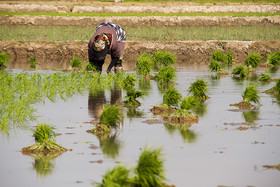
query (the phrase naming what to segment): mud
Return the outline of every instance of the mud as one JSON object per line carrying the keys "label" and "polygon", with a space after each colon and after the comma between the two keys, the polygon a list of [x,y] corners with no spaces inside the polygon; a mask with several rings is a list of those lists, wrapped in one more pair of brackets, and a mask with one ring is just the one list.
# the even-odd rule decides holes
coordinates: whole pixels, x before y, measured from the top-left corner
{"label": "mud", "polygon": [[86,3],[82,4],[78,3],[75,4],[70,2],[57,4],[53,3],[44,4],[35,2],[26,3],[16,2],[12,3],[2,2],[0,7],[0,11],[5,12],[46,12],[69,13],[71,12],[76,13],[85,13],[89,12],[100,13],[106,12],[115,13],[176,13],[221,13],[225,12],[252,13],[278,13],[280,10],[280,3],[248,3],[244,4],[230,3],[219,4],[211,3],[204,4],[192,3],[175,2],[169,3],[135,3],[102,3],[98,2],[93,4]]}
{"label": "mud", "polygon": [[[123,64],[125,70],[134,70],[136,66],[136,61],[139,55],[145,53],[143,52],[151,53],[157,50],[171,51],[177,59],[177,66],[181,67],[188,66],[199,66],[208,64],[212,53],[216,50],[229,51],[233,52],[234,61],[238,63],[243,63],[247,57],[248,54],[252,52],[256,52],[261,54],[264,60],[266,59],[268,54],[272,53],[280,49],[280,41],[271,41],[267,42],[263,41],[179,41],[170,43],[162,42],[140,42],[128,41],[126,45]],[[7,68],[17,68],[24,69],[29,67],[28,60],[30,56],[36,57],[38,64],[36,69],[65,69],[69,68],[71,59],[75,56],[81,57],[84,61],[85,65],[88,59],[87,50],[87,41],[52,42],[29,42],[7,41],[0,41],[0,52],[7,52],[10,56],[10,60],[7,64]],[[107,57],[105,68],[111,59]]]}

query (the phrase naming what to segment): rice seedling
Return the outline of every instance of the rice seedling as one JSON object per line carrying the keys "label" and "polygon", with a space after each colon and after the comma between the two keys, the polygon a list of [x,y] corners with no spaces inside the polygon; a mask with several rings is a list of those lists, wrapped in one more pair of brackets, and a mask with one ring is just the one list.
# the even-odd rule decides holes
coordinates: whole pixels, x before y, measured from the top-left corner
{"label": "rice seedling", "polygon": [[180,102],[182,97],[178,90],[176,88],[172,87],[170,87],[166,92],[163,97],[163,104],[165,104],[169,106],[173,106],[176,107],[178,106]]}
{"label": "rice seedling", "polygon": [[122,116],[120,112],[119,107],[116,105],[105,105],[104,109],[101,115],[100,116],[100,120],[99,124],[103,124],[108,126],[109,127],[117,127],[122,117]]}
{"label": "rice seedling", "polygon": [[41,154],[39,153],[45,154],[53,152],[58,153],[62,153],[66,151],[66,149],[56,143],[54,138],[55,134],[53,130],[54,130],[54,127],[48,125],[43,123],[40,124],[39,123],[36,129],[37,130],[33,130],[33,136],[35,139],[35,144],[31,145],[32,146],[25,147],[22,149],[22,153],[27,155],[30,154],[35,153]]}
{"label": "rice seedling", "polygon": [[155,150],[149,149],[145,149],[141,154],[138,161],[137,165],[135,169],[135,180],[136,186],[164,186],[163,183],[166,179],[164,173],[164,161],[162,157],[162,153],[161,149],[153,149]]}
{"label": "rice seedling", "polygon": [[250,102],[259,103],[259,99],[258,90],[256,89],[256,85],[254,84],[248,84],[242,96],[244,101],[246,102]]}
{"label": "rice seedling", "polygon": [[276,66],[280,64],[280,51],[277,51],[273,53],[268,55],[267,60],[268,64],[275,66]]}
{"label": "rice seedling", "polygon": [[176,69],[170,66],[163,66],[165,67],[161,67],[158,73],[155,77],[155,80],[159,81],[159,83],[169,83],[175,79],[176,75]]}
{"label": "rice seedling", "polygon": [[220,50],[215,50],[217,51],[214,51],[211,57],[211,59],[216,61],[224,63],[228,61],[227,56],[228,55],[222,54],[224,53]]}
{"label": "rice seedling", "polygon": [[191,94],[193,94],[194,97],[200,100],[204,101],[209,98],[208,97],[206,94],[208,92],[207,87],[207,86],[206,82],[202,79],[198,79],[198,80],[191,84],[191,85],[188,90]]}
{"label": "rice seedling", "polygon": [[198,106],[199,104],[200,106],[200,102],[196,97],[192,96],[188,96],[184,98],[181,103],[180,108],[181,109],[191,110],[192,109]]}
{"label": "rice seedling", "polygon": [[36,57],[30,56],[32,57],[29,57],[28,61],[30,65],[31,70],[32,69],[36,69],[36,65],[38,64],[36,60]]}
{"label": "rice seedling", "polygon": [[5,64],[8,63],[6,62],[10,60],[10,56],[5,52],[1,52],[0,55],[0,70],[3,69],[7,68],[6,67]]}
{"label": "rice seedling", "polygon": [[76,67],[77,68],[81,69],[82,67],[82,59],[78,57],[73,56],[73,57],[70,62],[71,67],[74,68]]}
{"label": "rice seedling", "polygon": [[259,77],[259,81],[268,81],[272,78],[267,74],[261,74],[260,79]]}
{"label": "rice seedling", "polygon": [[133,88],[128,89],[126,92],[125,100],[126,98],[125,102],[124,100],[125,105],[130,106],[139,106],[140,104],[140,102],[136,99],[143,96],[144,94],[144,92],[135,90],[135,88],[131,87]]}
{"label": "rice seedling", "polygon": [[280,93],[280,79],[277,80],[279,81],[277,81],[275,86],[265,91],[265,93],[270,94],[279,95]]}
{"label": "rice seedling", "polygon": [[174,64],[176,63],[176,59],[174,55],[171,52],[159,50],[160,51],[157,51],[153,52],[152,56],[154,69],[158,70],[159,69],[163,66],[171,66],[169,65]]}
{"label": "rice seedling", "polygon": [[243,65],[237,65],[232,71],[232,75],[236,76],[240,76],[238,77],[242,79],[248,76],[248,72],[247,68]]}
{"label": "rice seedling", "polygon": [[212,59],[211,60],[211,61],[208,67],[210,68],[208,69],[212,72],[216,72],[218,73],[222,72],[222,67],[220,63],[219,62],[219,61]]}
{"label": "rice seedling", "polygon": [[153,62],[151,58],[151,54],[150,56],[148,53],[144,53],[137,58],[136,67],[137,74],[144,76],[145,76],[149,75],[150,71],[151,71]]}
{"label": "rice seedling", "polygon": [[107,187],[111,186],[120,187],[126,187],[132,186],[132,182],[130,178],[130,170],[125,167],[121,165],[116,165],[112,170],[108,170],[104,176],[103,175],[102,182],[99,184],[98,182],[96,186],[101,187]]}
{"label": "rice seedling", "polygon": [[231,104],[231,106],[236,106],[240,108],[241,109],[245,109],[253,107],[254,106],[250,103],[252,102],[258,104],[259,104],[259,98],[258,91],[255,84],[248,84],[242,95],[243,100],[240,102],[235,104]]}
{"label": "rice seedling", "polygon": [[262,59],[260,54],[256,53],[252,53],[250,54],[249,54],[245,61],[245,65],[248,67],[256,68],[260,62],[261,60]]}
{"label": "rice seedling", "polygon": [[226,56],[227,60],[227,64],[230,65],[233,63],[233,53],[231,52],[227,52]]}
{"label": "rice seedling", "polygon": [[96,69],[94,65],[89,62],[87,62],[85,69],[87,71],[92,71],[96,72]]}
{"label": "rice seedling", "polygon": [[126,74],[123,79],[122,83],[122,87],[123,86],[125,90],[128,90],[132,88],[136,85],[136,79],[135,75],[131,74]]}

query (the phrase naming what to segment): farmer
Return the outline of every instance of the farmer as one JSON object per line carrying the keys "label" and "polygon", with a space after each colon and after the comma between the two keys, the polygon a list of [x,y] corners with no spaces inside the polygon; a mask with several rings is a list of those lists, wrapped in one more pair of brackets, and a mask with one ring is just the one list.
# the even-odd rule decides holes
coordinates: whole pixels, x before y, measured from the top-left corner
{"label": "farmer", "polygon": [[126,38],[125,37],[125,30],[120,26],[111,22],[101,22],[96,28],[95,33],[88,43],[88,52],[89,62],[95,67],[97,71],[102,72],[102,67],[105,61],[106,56],[107,54],[111,54],[111,62],[107,69],[107,73],[111,72],[112,67],[114,66],[116,71],[116,68],[122,69],[122,58],[124,53],[125,43]]}

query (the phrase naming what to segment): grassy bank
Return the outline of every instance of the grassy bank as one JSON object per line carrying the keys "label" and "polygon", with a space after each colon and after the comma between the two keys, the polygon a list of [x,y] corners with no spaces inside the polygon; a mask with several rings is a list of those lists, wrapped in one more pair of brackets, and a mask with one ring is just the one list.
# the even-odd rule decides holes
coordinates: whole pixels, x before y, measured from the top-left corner
{"label": "grassy bank", "polygon": [[142,16],[140,17],[151,16],[228,16],[239,17],[243,17],[258,16],[256,17],[265,16],[275,16],[279,15],[280,17],[280,13],[105,13],[107,12],[101,13],[59,13],[39,12],[0,12],[0,16],[9,15],[7,16],[22,15],[26,15],[39,16],[43,15],[48,16],[69,16],[78,17],[82,16],[91,17],[111,17],[115,16],[120,17],[130,16],[137,17]]}
{"label": "grassy bank", "polygon": [[[210,27],[159,27],[155,26],[145,27],[123,27],[126,31],[128,41],[196,41],[219,40],[228,40],[251,41],[262,40],[260,41],[280,40],[280,31],[279,26],[244,26],[220,27],[216,26]],[[8,26],[2,25],[0,32],[0,41],[7,41],[11,40],[20,41],[70,41],[77,40],[88,41],[94,33],[95,27],[86,27],[64,26]]]}

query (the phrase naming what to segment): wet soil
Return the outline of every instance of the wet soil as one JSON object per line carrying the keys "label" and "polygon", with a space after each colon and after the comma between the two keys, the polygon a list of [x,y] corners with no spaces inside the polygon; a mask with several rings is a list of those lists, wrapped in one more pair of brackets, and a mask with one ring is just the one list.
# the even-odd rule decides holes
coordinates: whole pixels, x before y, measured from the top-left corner
{"label": "wet soil", "polygon": [[[125,70],[134,70],[136,66],[136,61],[139,55],[145,53],[143,52],[151,53],[157,50],[171,51],[177,59],[177,66],[199,66],[208,64],[212,53],[216,50],[229,51],[233,52],[234,61],[238,63],[243,63],[250,52],[256,52],[262,55],[263,59],[265,60],[268,54],[272,53],[280,49],[280,41],[267,41],[269,42],[261,41],[185,41],[163,42],[142,42],[128,41],[126,43],[123,64]],[[39,69],[52,69],[52,67],[56,67],[56,69],[65,69],[69,68],[71,59],[75,56],[81,57],[84,61],[84,66],[88,60],[87,49],[87,41],[52,42],[30,42],[8,41],[0,41],[0,51],[5,51],[10,55],[11,59],[7,64],[8,68],[19,68],[24,69],[30,67],[28,60],[30,56],[36,57],[37,62],[39,63],[36,67]],[[105,67],[109,62],[111,58],[106,58]]]}

